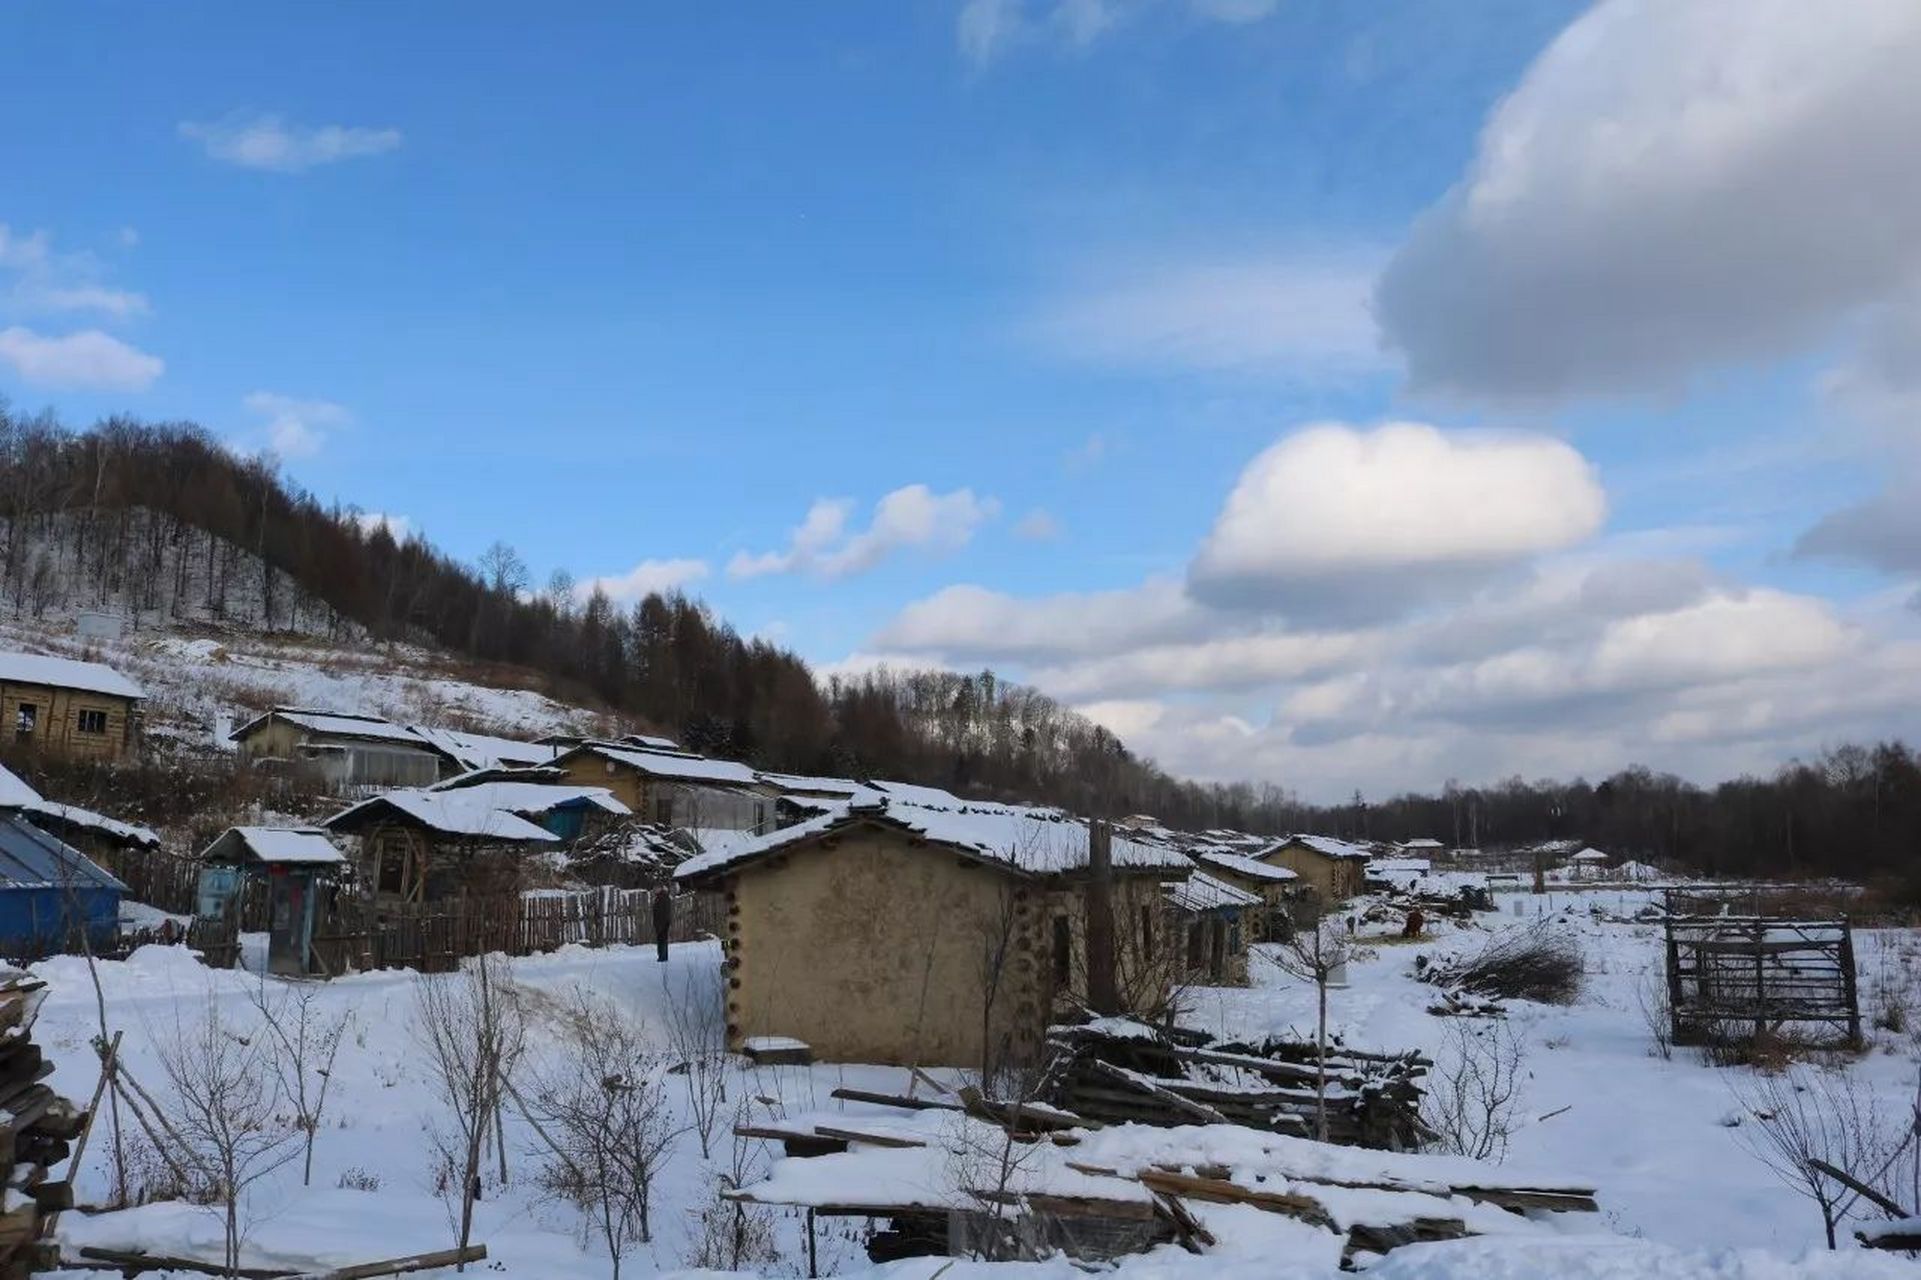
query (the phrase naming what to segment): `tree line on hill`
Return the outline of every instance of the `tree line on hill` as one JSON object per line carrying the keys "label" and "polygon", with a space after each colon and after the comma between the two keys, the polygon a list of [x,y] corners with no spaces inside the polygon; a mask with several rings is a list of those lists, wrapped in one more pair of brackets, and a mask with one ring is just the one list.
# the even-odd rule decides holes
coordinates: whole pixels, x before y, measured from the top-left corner
{"label": "tree line on hill", "polygon": [[517,555],[500,543],[469,566],[436,549],[424,536],[319,500],[287,480],[270,458],[234,453],[198,426],[114,418],[82,432],[0,407],[0,598],[19,617],[62,606],[113,605],[185,619],[224,619],[259,627],[424,643],[479,661],[537,672],[558,699],[596,702],[698,750],[781,771],[899,779],[949,788],[964,795],[1037,801],[1110,817],[1147,812],[1173,828],[1312,832],[1386,841],[1430,835],[1452,845],[1494,846],[1573,837],[1617,853],[1727,874],[1905,874],[1921,841],[1921,761],[1901,742],[1834,748],[1815,760],[1706,788],[1637,766],[1596,783],[1510,780],[1496,785],[1328,806],[1307,804],[1279,785],[1182,781],[1133,753],[1110,731],[1033,689],[983,673],[891,669],[819,680],[801,658],[763,639],[746,637],[681,593],[650,594],[626,607],[596,589],[583,595],[563,573],[536,590]]}

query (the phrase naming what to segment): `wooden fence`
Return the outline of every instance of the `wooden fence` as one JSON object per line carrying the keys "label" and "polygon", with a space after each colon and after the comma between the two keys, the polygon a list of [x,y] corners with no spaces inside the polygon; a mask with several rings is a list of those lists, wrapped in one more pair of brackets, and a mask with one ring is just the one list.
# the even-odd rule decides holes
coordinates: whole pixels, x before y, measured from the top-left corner
{"label": "wooden fence", "polygon": [[[554,951],[565,945],[646,945],[655,942],[650,894],[643,890],[598,889],[579,892],[542,893],[502,898],[473,898],[413,907],[377,907],[347,898],[337,903],[317,921],[312,945],[321,973],[331,976],[350,971],[403,967],[433,972],[451,970],[463,957],[498,952],[517,957]],[[718,931],[720,903],[710,895],[677,895],[668,941],[687,941]]]}
{"label": "wooden fence", "polygon": [[1802,920],[1749,916],[1710,916],[1671,916],[1665,921],[1667,983],[1675,1044],[1726,1042],[1745,1036],[1781,1035],[1792,1023],[1827,1029],[1829,1037],[1838,1033],[1856,1047],[1863,1041],[1851,927],[1846,919]]}

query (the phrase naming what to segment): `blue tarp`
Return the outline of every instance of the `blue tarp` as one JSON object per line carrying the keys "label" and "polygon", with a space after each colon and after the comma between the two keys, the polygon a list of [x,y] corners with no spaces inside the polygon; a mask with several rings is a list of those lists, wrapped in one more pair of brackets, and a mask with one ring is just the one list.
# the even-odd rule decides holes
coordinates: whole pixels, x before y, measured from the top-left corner
{"label": "blue tarp", "polygon": [[78,851],[37,828],[17,814],[0,815],[0,943],[59,939],[84,918],[89,933],[96,941],[111,938],[116,929],[123,884]]}

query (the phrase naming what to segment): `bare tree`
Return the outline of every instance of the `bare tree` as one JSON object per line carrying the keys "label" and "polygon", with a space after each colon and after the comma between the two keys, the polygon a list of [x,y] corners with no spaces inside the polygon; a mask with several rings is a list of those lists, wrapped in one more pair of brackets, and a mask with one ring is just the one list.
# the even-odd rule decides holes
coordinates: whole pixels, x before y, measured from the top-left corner
{"label": "bare tree", "polygon": [[1422,1121],[1437,1134],[1436,1144],[1441,1150],[1478,1159],[1504,1160],[1517,1119],[1526,1054],[1522,1042],[1505,1021],[1453,1019],[1449,1021],[1449,1045],[1437,1063],[1422,1104]]}
{"label": "bare tree", "polygon": [[690,1267],[728,1272],[771,1269],[780,1261],[770,1210],[730,1198],[724,1193],[740,1190],[763,1167],[762,1140],[744,1137],[737,1131],[751,1119],[751,1100],[741,1096],[734,1104],[731,1116],[733,1134],[728,1166],[715,1173],[712,1199],[697,1214],[698,1233],[691,1244],[686,1261]]}
{"label": "bare tree", "polygon": [[188,1154],[214,1184],[204,1190],[224,1207],[224,1265],[228,1274],[237,1274],[244,1229],[244,1207],[249,1187],[299,1155],[298,1133],[285,1125],[279,1115],[280,1093],[270,1040],[258,1034],[242,1036],[229,1026],[211,995],[200,1016],[190,1024],[176,1023],[173,1037],[155,1036],[156,1049],[172,1095],[170,1131],[188,1148]]}
{"label": "bare tree", "polygon": [[655,1177],[682,1130],[676,1127],[664,1081],[665,1059],[648,1049],[644,1026],[612,1002],[577,989],[567,1007],[570,1036],[559,1052],[538,1066],[526,1102],[550,1145],[551,1157],[543,1173],[543,1185],[588,1213],[609,1254],[613,1280],[621,1275],[622,1260],[632,1244],[652,1242],[651,1205]]}
{"label": "bare tree", "polygon": [[1350,954],[1349,941],[1337,922],[1323,918],[1312,927],[1297,929],[1291,938],[1276,949],[1274,960],[1284,971],[1297,978],[1315,983],[1317,997],[1315,1137],[1320,1141],[1328,1141],[1326,1089],[1328,987],[1332,976],[1344,969]]}
{"label": "bare tree", "polygon": [[672,968],[663,973],[670,1049],[675,1060],[673,1070],[685,1077],[691,1117],[703,1160],[710,1158],[712,1137],[727,1100],[727,1068],[724,993],[720,969],[695,966],[682,970],[678,986],[671,980]]}
{"label": "bare tree", "polygon": [[315,1137],[323,1119],[336,1058],[352,1016],[348,1011],[327,1015],[316,1008],[317,987],[303,984],[277,1001],[270,998],[264,977],[250,995],[277,1049],[273,1056],[283,1094],[294,1108],[297,1126],[304,1135],[303,1185],[311,1185],[311,1167]]}
{"label": "bare tree", "polygon": [[443,1163],[447,1193],[455,1197],[457,1245],[463,1249],[470,1244],[474,1202],[479,1196],[482,1164],[489,1132],[498,1122],[508,1078],[521,1056],[525,1045],[525,1025],[505,959],[482,954],[452,974],[422,975],[415,982],[420,1014],[417,1033],[452,1128],[431,1131]]}
{"label": "bare tree", "polygon": [[1821,1214],[1828,1248],[1836,1248],[1838,1224],[1847,1217],[1862,1196],[1848,1181],[1877,1188],[1916,1139],[1913,1114],[1904,1113],[1900,1129],[1885,1125],[1873,1094],[1846,1071],[1819,1071],[1798,1068],[1757,1078],[1751,1088],[1736,1088],[1735,1093],[1752,1123],[1741,1124],[1736,1133],[1743,1146],[1788,1186],[1814,1203]]}

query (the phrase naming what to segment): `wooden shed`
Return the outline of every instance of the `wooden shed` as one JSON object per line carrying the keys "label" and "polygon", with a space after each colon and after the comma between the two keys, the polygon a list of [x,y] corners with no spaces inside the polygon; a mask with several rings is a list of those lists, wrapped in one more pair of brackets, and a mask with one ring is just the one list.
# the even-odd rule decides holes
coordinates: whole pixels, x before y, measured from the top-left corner
{"label": "wooden shed", "polygon": [[257,762],[278,761],[314,768],[337,793],[363,788],[422,786],[438,781],[451,766],[442,748],[424,739],[417,730],[374,715],[294,707],[277,707],[234,730],[230,737],[243,755]]}
{"label": "wooden shed", "polygon": [[0,652],[0,722],[10,730],[12,750],[43,753],[57,758],[113,761],[131,756],[139,745],[144,694],[139,686],[105,664],[22,652]]}
{"label": "wooden shed", "polygon": [[1174,912],[1174,945],[1181,951],[1187,980],[1212,985],[1246,985],[1248,978],[1248,951],[1263,903],[1258,894],[1244,890],[1204,872],[1196,871],[1185,880],[1166,885],[1165,894]]}
{"label": "wooden shed", "polygon": [[1304,893],[1302,877],[1288,867],[1217,849],[1198,849],[1190,852],[1196,863],[1214,878],[1258,898],[1259,905],[1252,914],[1251,932],[1253,941],[1280,941],[1292,935],[1290,908]]}
{"label": "wooden shed", "polygon": [[312,940],[322,895],[332,890],[336,878],[345,868],[345,858],[323,829],[243,826],[228,829],[202,852],[199,915],[224,918],[246,880],[255,878],[264,884],[268,908],[269,972],[298,977],[316,971]]}
{"label": "wooden shed", "polygon": [[739,762],[710,759],[691,752],[643,746],[635,738],[617,741],[587,741],[565,752],[553,762],[571,784],[606,787],[636,815],[653,824],[692,830],[766,831],[775,827],[779,788],[762,781],[752,768]]}
{"label": "wooden shed", "polygon": [[[1130,1012],[1155,1014],[1165,1002],[1181,960],[1167,933],[1163,884],[1184,879],[1192,867],[1179,853],[1113,835],[1105,844],[1111,877],[1089,874],[1101,845],[1089,826],[1055,810],[968,803],[936,808],[892,799],[849,805],[681,866],[678,882],[724,896],[727,1033],[735,1049],[755,1037],[784,1036],[807,1042],[817,1058],[849,1062],[974,1066],[989,1072],[1031,1058],[1056,1007],[1087,997],[1093,984]],[[1106,899],[1112,927],[1112,967],[1091,973],[1089,937],[1089,894]]]}

